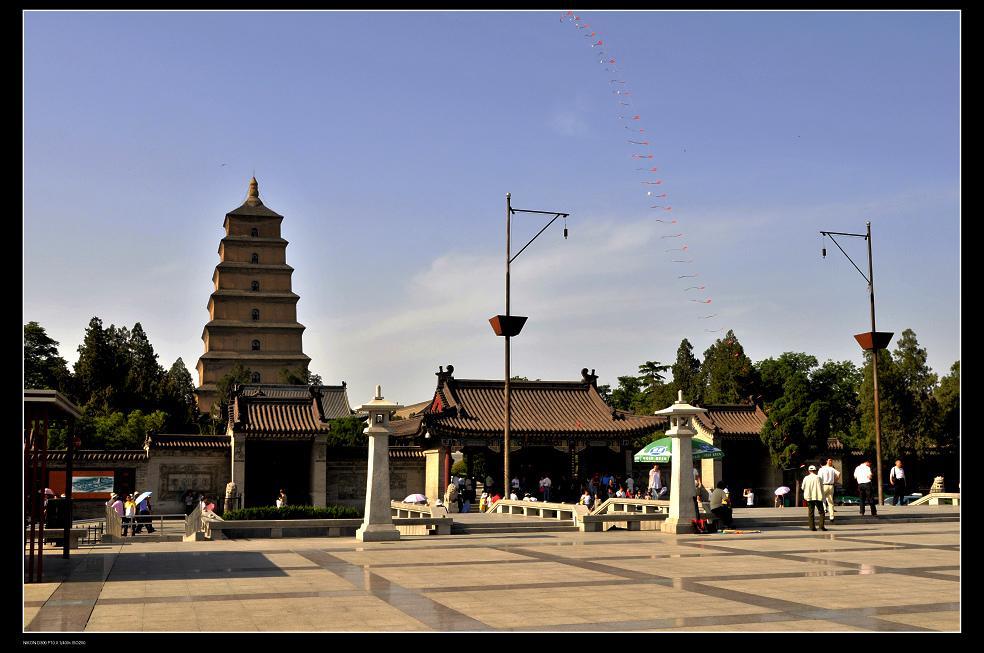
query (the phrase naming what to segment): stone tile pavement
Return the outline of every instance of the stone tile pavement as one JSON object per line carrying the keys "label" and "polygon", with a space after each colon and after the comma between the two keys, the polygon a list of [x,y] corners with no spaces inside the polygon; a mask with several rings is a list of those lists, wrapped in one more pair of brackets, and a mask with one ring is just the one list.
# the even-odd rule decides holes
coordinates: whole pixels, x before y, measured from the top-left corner
{"label": "stone tile pavement", "polygon": [[824,534],[796,528],[771,529],[761,533],[673,536],[653,531],[559,532],[407,537],[398,542],[360,543],[351,538],[288,538],[185,543],[132,543],[83,547],[67,562],[52,554],[44,563],[51,582],[24,585],[24,632],[343,632],[474,631],[565,632],[723,631],[744,632],[960,631],[960,523],[870,523],[841,525]]}

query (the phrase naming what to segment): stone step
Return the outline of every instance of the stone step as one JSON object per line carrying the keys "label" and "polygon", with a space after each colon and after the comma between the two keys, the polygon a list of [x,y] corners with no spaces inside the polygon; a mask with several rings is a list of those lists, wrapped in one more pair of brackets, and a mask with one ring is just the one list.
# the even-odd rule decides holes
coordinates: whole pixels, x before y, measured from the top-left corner
{"label": "stone step", "polygon": [[[959,514],[951,515],[914,515],[910,516],[892,515],[881,516],[877,520],[870,517],[852,516],[839,516],[832,522],[828,521],[827,523],[852,525],[890,522],[895,523],[925,523],[948,522],[960,522]],[[764,518],[735,517],[734,522],[737,527],[770,527],[797,526],[808,524],[808,518],[805,514],[799,517],[791,516]]]}
{"label": "stone step", "polygon": [[522,522],[482,523],[453,523],[452,528],[452,534],[473,534],[529,532],[575,532],[579,529],[569,522],[550,523],[545,521],[536,523]]}

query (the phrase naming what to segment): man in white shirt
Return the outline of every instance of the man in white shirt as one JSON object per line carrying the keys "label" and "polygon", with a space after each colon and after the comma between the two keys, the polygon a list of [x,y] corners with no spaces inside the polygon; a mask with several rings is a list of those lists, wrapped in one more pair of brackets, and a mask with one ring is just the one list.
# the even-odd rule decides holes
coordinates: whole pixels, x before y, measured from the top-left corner
{"label": "man in white shirt", "polygon": [[891,468],[890,477],[890,483],[894,489],[893,505],[898,505],[902,504],[903,498],[906,488],[906,479],[904,470],[902,465],[902,461],[899,459],[895,461],[895,466]]}
{"label": "man in white shirt", "polygon": [[661,476],[661,472],[658,464],[654,464],[649,473],[649,488],[651,491],[653,500],[654,499],[658,498],[659,492],[662,486]]}
{"label": "man in white shirt", "polygon": [[543,501],[551,501],[551,492],[552,482],[548,475],[544,474],[544,476],[540,482],[540,486],[542,487]]}
{"label": "man in white shirt", "polygon": [[823,501],[827,507],[828,513],[827,517],[830,521],[834,521],[834,497],[835,483],[840,474],[837,469],[833,467],[833,458],[828,458],[825,465],[820,468],[817,474],[821,481],[823,490]]}
{"label": "man in white shirt", "polygon": [[814,510],[818,511],[820,523],[819,527],[821,531],[827,531],[824,524],[825,516],[822,504],[823,502],[823,486],[820,478],[816,473],[816,466],[810,465],[808,469],[808,475],[803,479],[802,484],[803,498],[807,502],[810,527],[811,532],[817,530],[814,518]]}
{"label": "man in white shirt", "polygon": [[872,517],[877,517],[876,503],[874,495],[872,491],[872,473],[870,461],[866,460],[854,470],[854,476],[858,484],[860,499],[860,513],[863,517],[865,513],[865,505],[870,503],[871,509]]}

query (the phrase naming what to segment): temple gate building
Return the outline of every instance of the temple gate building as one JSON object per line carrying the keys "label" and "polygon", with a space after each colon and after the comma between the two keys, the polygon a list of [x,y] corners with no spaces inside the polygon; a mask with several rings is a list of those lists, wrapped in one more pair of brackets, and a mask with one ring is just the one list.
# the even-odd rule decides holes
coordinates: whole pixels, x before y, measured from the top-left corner
{"label": "temple gate building", "polygon": [[[665,430],[669,423],[664,417],[636,415],[611,408],[597,391],[597,376],[583,369],[581,381],[510,381],[511,406],[510,469],[520,479],[522,490],[537,491],[540,473],[549,473],[557,494],[575,501],[585,476],[594,472],[609,472],[624,476],[632,473],[635,439]],[[502,380],[454,379],[452,365],[437,372],[438,382],[433,398],[424,410],[405,420],[391,422],[394,443],[405,437],[426,450],[426,497],[440,497],[450,475],[451,452],[462,451],[470,469],[480,468],[494,479],[494,490],[500,491],[503,464],[504,384]]]}
{"label": "temple gate building", "polygon": [[220,260],[213,274],[214,289],[208,301],[209,320],[203,330],[204,352],[197,365],[199,380],[196,395],[200,412],[209,413],[216,398],[218,381],[239,363],[251,370],[251,383],[277,383],[284,368],[306,377],[310,359],[302,351],[302,333],[305,327],[297,321],[296,305],[299,298],[291,289],[292,267],[286,264],[287,241],[281,237],[282,216],[266,207],[259,197],[256,177],[250,180],[247,198],[241,206],[226,214],[224,222],[225,235],[220,241],[218,252]]}

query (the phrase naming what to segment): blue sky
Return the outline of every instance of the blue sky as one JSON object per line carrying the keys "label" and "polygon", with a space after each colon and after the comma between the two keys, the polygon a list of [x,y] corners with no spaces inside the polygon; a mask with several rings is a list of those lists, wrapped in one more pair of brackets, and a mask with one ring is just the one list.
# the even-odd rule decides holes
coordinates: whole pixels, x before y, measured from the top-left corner
{"label": "blue sky", "polygon": [[[646,360],[672,361],[681,338],[690,338],[698,355],[731,327],[754,361],[790,350],[861,363],[853,334],[870,329],[866,282],[831,243],[823,260],[818,230],[861,232],[872,221],[878,330],[913,329],[941,375],[959,358],[959,14],[955,12],[584,12],[582,29],[552,12],[27,12],[24,21],[24,321],[39,320],[71,363],[90,316],[115,324],[142,323],[166,368],[180,355],[192,371],[203,348],[201,337],[224,214],[241,204],[254,169],[265,203],[282,215],[306,352],[327,384],[347,380],[353,404],[363,403],[379,382],[388,398],[410,404],[430,397],[438,365],[454,364],[461,378],[498,378],[502,372],[502,342],[492,334],[486,318],[503,311],[504,196],[511,191],[515,207],[570,212],[568,241],[557,223],[513,264],[512,310],[531,319],[513,346],[513,373],[544,379],[575,379],[586,365],[608,384]],[[543,225],[536,217],[516,217],[513,240],[522,244]],[[690,302],[691,273],[697,273],[711,304]],[[867,262],[863,239],[840,241],[860,266]],[[650,189],[666,193],[671,212],[651,208]],[[618,73],[606,72],[598,53],[617,58]]]}

